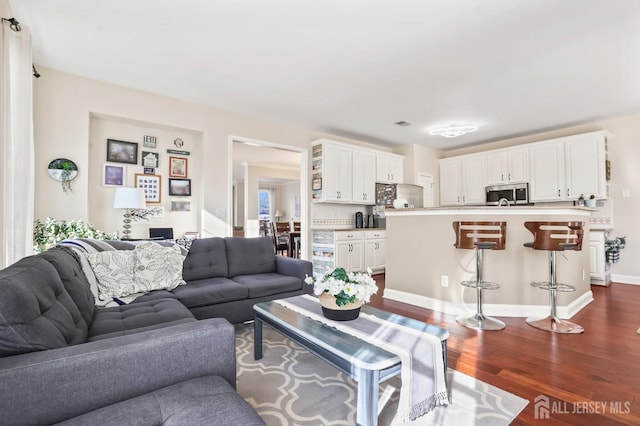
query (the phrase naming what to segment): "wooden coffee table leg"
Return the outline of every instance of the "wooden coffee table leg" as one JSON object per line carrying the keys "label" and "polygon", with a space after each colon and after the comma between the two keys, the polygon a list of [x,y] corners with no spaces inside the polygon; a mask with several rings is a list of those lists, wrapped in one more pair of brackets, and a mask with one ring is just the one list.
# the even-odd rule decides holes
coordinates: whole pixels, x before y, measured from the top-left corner
{"label": "wooden coffee table leg", "polygon": [[261,359],[263,356],[263,349],[262,345],[263,335],[263,322],[256,316],[254,320],[254,359],[257,360]]}

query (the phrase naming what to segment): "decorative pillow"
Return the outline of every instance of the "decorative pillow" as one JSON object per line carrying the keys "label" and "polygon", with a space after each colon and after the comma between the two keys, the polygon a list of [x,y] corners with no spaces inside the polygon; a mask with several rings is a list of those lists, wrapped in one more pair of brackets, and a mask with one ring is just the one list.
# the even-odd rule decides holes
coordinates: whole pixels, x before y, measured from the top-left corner
{"label": "decorative pillow", "polygon": [[138,289],[145,292],[161,289],[171,290],[185,283],[182,277],[182,273],[184,257],[182,256],[180,247],[176,245],[170,247],[166,247],[156,243],[150,242],[137,245],[134,251],[137,253],[137,263],[135,267],[135,278]]}
{"label": "decorative pillow", "polygon": [[137,262],[135,250],[117,250],[115,251],[107,251],[87,254],[87,259],[96,277],[98,284],[99,296],[102,300],[129,295],[140,291],[137,287],[134,275],[134,269]]}

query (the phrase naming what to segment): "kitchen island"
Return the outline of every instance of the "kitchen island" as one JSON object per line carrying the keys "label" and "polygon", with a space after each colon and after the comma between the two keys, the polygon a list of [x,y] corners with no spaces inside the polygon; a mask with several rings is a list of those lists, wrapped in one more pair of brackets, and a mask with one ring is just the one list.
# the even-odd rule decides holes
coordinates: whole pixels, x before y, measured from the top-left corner
{"label": "kitchen island", "polygon": [[565,252],[557,256],[557,282],[576,286],[575,292],[557,294],[558,316],[568,319],[593,300],[590,287],[589,224],[591,209],[576,207],[557,208],[553,207],[513,206],[508,207],[476,206],[477,207],[408,209],[386,210],[386,230],[387,244],[385,290],[384,297],[450,314],[467,315],[475,312],[476,290],[459,285],[461,281],[475,279],[475,251],[454,248],[455,234],[452,225],[453,221],[507,221],[506,250],[484,252],[484,279],[498,283],[500,289],[483,292],[484,314],[495,316],[544,316],[549,314],[549,292],[530,286],[533,281],[549,281],[548,252],[524,247],[524,243],[533,241],[533,236],[524,226],[525,221],[584,221],[585,225],[582,250]]}

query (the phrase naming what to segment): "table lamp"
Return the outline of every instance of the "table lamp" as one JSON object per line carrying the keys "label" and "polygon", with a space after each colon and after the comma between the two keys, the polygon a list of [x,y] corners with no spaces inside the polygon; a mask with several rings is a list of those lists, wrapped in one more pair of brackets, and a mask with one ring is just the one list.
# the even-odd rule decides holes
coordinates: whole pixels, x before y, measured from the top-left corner
{"label": "table lamp", "polygon": [[276,219],[276,222],[278,222],[280,217],[283,217],[285,213],[280,210],[276,210],[275,214],[274,215]]}
{"label": "table lamp", "polygon": [[142,188],[128,188],[116,188],[113,207],[119,209],[126,209],[125,212],[123,222],[123,239],[129,239],[131,224],[131,209],[143,209],[146,207],[144,191]]}

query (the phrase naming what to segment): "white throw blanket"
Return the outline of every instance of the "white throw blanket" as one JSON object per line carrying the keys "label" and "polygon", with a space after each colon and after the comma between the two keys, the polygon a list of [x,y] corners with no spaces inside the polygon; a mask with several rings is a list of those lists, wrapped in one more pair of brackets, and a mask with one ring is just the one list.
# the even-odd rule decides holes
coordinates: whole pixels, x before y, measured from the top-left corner
{"label": "white throw blanket", "polygon": [[448,405],[448,401],[441,341],[438,337],[430,334],[363,313],[355,320],[342,322],[330,320],[324,317],[317,298],[307,295],[274,301],[285,307],[377,346],[400,357],[402,386],[400,392],[398,411],[393,423],[400,423],[414,420],[430,411],[438,405]]}

